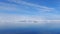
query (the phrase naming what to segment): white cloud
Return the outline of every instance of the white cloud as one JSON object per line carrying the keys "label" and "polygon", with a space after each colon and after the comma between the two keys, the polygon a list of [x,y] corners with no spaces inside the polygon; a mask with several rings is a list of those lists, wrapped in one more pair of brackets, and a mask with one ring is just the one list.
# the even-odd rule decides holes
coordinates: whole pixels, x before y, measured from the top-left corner
{"label": "white cloud", "polygon": [[[9,14],[0,14],[0,27],[4,27],[2,28],[6,27],[10,28],[8,27],[23,27],[36,26],[41,26],[39,25],[43,26],[47,26],[45,25],[50,26],[48,24],[52,25],[50,24],[60,23],[60,20],[48,20],[47,18],[38,16],[34,16],[22,15],[17,15],[13,14],[15,15]],[[37,22],[37,23],[36,24],[36,22]],[[54,25],[53,24],[53,26],[54,26]]]}
{"label": "white cloud", "polygon": [[60,20],[48,20],[48,19],[43,17],[43,18],[39,16],[32,16],[24,15],[26,16],[22,15],[15,15],[7,14],[3,14],[1,15],[0,13],[0,22],[5,23],[6,22],[11,23],[9,22],[15,23],[19,23],[21,21],[25,21],[23,20],[28,21],[33,21],[31,22],[36,21],[40,21],[40,23],[44,21],[48,21],[46,22],[51,21],[49,22],[55,21],[53,22],[58,21],[60,21]]}
{"label": "white cloud", "polygon": [[43,20],[41,19],[43,18],[34,16],[30,16],[24,15],[26,16],[22,15],[0,15],[0,22],[17,22],[21,20],[27,20],[25,21],[31,20],[32,21],[37,20],[38,21],[39,20]]}
{"label": "white cloud", "polygon": [[[47,18],[39,16],[37,17],[37,16],[28,16],[26,15],[24,16],[24,15],[8,15],[6,14],[6,15],[0,14],[0,26],[3,26],[3,25],[5,26],[6,24],[7,26],[13,26],[14,25],[14,26],[17,26],[18,25],[18,26],[25,26],[26,25],[28,26],[28,25],[31,25],[35,23],[21,23],[20,21],[32,21],[33,22],[33,21],[39,21],[39,23],[37,23],[37,26],[38,24],[40,25],[40,24],[45,23],[47,22],[50,23],[50,22],[60,22],[60,20],[49,20]],[[50,7],[40,6],[41,5],[33,4],[33,3],[29,3],[21,0],[19,1],[19,0],[9,0],[9,2],[11,1],[11,2],[14,2],[18,4],[21,4],[27,7],[27,6],[31,6],[32,8],[35,8],[37,11],[39,11],[39,12],[41,11],[41,12],[49,11],[50,12],[50,11],[54,11],[55,9],[54,8],[49,8]],[[18,5],[15,4],[4,3],[2,2],[2,3],[0,3],[1,6],[0,6],[0,10],[8,10],[8,11],[20,11],[20,10],[23,10],[21,8],[18,8]],[[17,1],[17,2],[16,2]],[[57,18],[57,17],[56,18]]]}
{"label": "white cloud", "polygon": [[[21,9],[17,7],[17,5],[14,4],[4,3],[4,2],[0,2],[0,10],[4,10],[5,11],[6,10],[6,11],[19,11]],[[21,10],[22,10],[22,9]]]}
{"label": "white cloud", "polygon": [[[2,28],[6,29],[4,28],[12,28],[16,27],[14,28],[19,27],[31,27],[29,26],[33,27],[36,26],[34,27],[38,27],[42,26],[42,28],[45,27],[51,28],[51,29],[55,28],[60,27],[60,16],[59,15],[55,15],[55,14],[50,15],[50,17],[48,16],[50,18],[46,18],[48,17],[41,15],[37,16],[36,15],[34,16],[33,16],[29,15],[31,16],[26,15],[22,15],[10,14],[0,14],[0,30]],[[43,12],[48,12],[57,11],[53,8],[48,7],[35,4],[23,1],[24,0],[18,0],[14,1],[16,0],[13,1],[13,0],[9,0],[9,3],[11,1],[11,2],[15,2],[16,3],[20,5],[6,3],[2,2],[0,2],[0,10],[4,10],[5,12],[5,10],[13,12],[12,11],[16,12],[15,11],[17,12],[21,10],[23,10],[26,12],[27,10],[26,11],[23,9],[26,7],[27,7],[27,9],[30,8],[31,7],[35,9],[36,10],[38,11],[35,11],[40,13],[40,11]],[[21,5],[25,6],[25,7],[21,8],[18,7]],[[48,19],[51,18],[51,20]],[[18,2],[16,2],[16,1],[17,1]],[[37,22],[37,23],[36,24],[36,22]]]}
{"label": "white cloud", "polygon": [[[14,15],[4,14],[0,14],[0,27],[20,27],[25,26],[23,27],[27,26],[32,25],[36,25],[40,23],[40,24],[44,23],[42,22],[44,21],[40,21],[39,23],[35,24],[34,23],[34,21],[38,21],[37,22],[40,20],[46,20],[41,18],[42,17],[30,16],[24,15],[26,16],[22,15]],[[23,21],[23,22],[22,23],[22,21]]]}
{"label": "white cloud", "polygon": [[23,0],[22,1],[18,0],[11,1],[11,0],[9,1],[14,2],[16,2],[14,3],[25,5],[34,7],[36,10],[40,11],[44,11],[45,13],[45,11],[49,12],[54,10],[54,8],[50,8],[48,7],[35,4],[23,1]]}
{"label": "white cloud", "polygon": [[[20,9],[21,10],[23,8],[19,8],[17,7],[21,5],[25,6],[23,9],[26,7],[28,7],[28,6],[33,8],[38,11],[35,12],[50,12],[56,10],[53,8],[48,7],[35,4],[31,3],[21,0],[7,0],[7,1],[12,3],[13,2],[19,4],[19,5],[6,3],[2,2],[0,2],[0,5],[3,5],[1,6],[0,7],[0,11],[1,9],[4,10],[2,9],[7,10],[14,10],[18,11]],[[28,10],[28,9],[27,8],[27,10]],[[32,11],[32,10],[31,9],[31,11]]]}

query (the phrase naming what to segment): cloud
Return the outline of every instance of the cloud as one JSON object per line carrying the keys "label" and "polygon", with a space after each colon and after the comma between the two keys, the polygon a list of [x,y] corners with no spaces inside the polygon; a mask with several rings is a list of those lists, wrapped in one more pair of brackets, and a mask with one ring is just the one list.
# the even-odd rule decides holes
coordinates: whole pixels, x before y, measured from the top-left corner
{"label": "cloud", "polygon": [[[24,7],[26,11],[29,11],[32,8],[33,8],[31,11],[33,11],[34,8],[34,11],[37,10],[36,12],[39,12],[40,13],[40,12],[50,12],[56,10],[54,8],[50,8],[51,7],[41,6],[41,5],[37,5],[37,4],[30,3],[22,0],[7,0],[8,2],[10,2],[10,3],[4,3],[4,2],[0,2],[0,5],[2,5],[2,6],[0,6],[0,10],[2,9],[2,10],[10,10],[10,11],[13,11],[13,10],[20,11],[21,9],[24,10]],[[21,8],[18,7],[21,7]],[[10,3],[12,3],[10,4]],[[21,6],[22,5],[22,6]],[[29,9],[28,9],[29,8]],[[20,9],[20,10],[19,9]]]}
{"label": "cloud", "polygon": [[0,10],[12,11],[17,11],[21,9],[17,7],[18,6],[14,4],[4,3],[5,2],[0,2]]}
{"label": "cloud", "polygon": [[[7,23],[5,22],[10,23],[21,23],[21,21],[29,23],[30,20],[33,24],[35,20],[36,21],[39,23],[45,22],[43,23],[50,22],[60,22],[60,20],[50,20],[44,17],[37,16],[33,16],[23,15],[18,15],[6,14],[0,14],[0,23]],[[56,16],[56,18],[57,18],[57,17]]]}
{"label": "cloud", "polygon": [[[22,15],[17,15],[13,14],[15,15],[9,14],[0,14],[0,27],[2,28],[6,27],[7,28],[14,27],[12,28],[17,27],[23,27],[36,26],[40,26],[38,27],[43,26],[47,26],[45,25],[50,26],[47,24],[51,24],[49,25],[53,24],[53,28],[55,23],[59,24],[60,22],[60,20],[50,20],[46,18],[41,16],[42,17],[38,16],[34,16]],[[57,17],[56,16],[56,18],[57,18]]]}
{"label": "cloud", "polygon": [[[11,15],[7,14],[0,14],[0,27],[25,27],[26,25],[26,27],[30,25],[30,26],[33,25],[37,25],[38,23],[39,20],[44,20],[46,19],[42,19],[41,17],[32,16],[30,16],[24,15],[26,16],[22,15],[13,15],[9,14]],[[41,24],[44,22],[42,21],[39,22]],[[37,22],[37,24],[34,24],[34,22]]]}
{"label": "cloud", "polygon": [[54,10],[54,8],[50,8],[48,7],[35,4],[24,1],[16,0],[13,1],[9,0],[12,2],[16,2],[14,3],[25,5],[34,7],[36,10],[40,11],[44,11],[45,13],[45,11],[49,12]]}
{"label": "cloud", "polygon": [[11,15],[7,14],[9,15],[0,15],[0,22],[17,22],[23,20],[27,20],[25,21],[31,20],[32,21],[37,20],[35,21],[42,20],[42,18],[40,17],[34,16],[30,16],[24,15],[26,16],[22,15]]}
{"label": "cloud", "polygon": [[[50,16],[51,17],[51,20],[48,19],[47,17],[44,16],[43,17],[39,15],[38,16],[17,15],[15,14],[15,15],[9,15],[9,14],[7,14],[5,15],[5,14],[0,14],[0,26],[8,26],[9,27],[9,26],[16,26],[17,27],[18,26],[38,25],[38,24],[41,25],[46,23],[51,23],[51,22],[60,22],[60,20],[55,20],[56,18],[60,17],[56,15],[56,16],[54,16],[52,15],[52,16]],[[41,5],[33,4],[33,3],[26,2],[22,0],[7,0],[12,3],[12,4],[9,3],[0,2],[0,10],[4,10],[5,11],[6,10],[7,11],[15,12],[16,11],[16,12],[20,12],[21,13],[21,12],[24,12],[25,13],[26,12],[26,13],[30,13],[31,12],[32,13],[36,12],[32,10],[30,11],[31,8],[33,8],[34,10],[37,10],[36,13],[37,14],[37,11],[39,14],[40,12],[52,12],[52,11],[55,11],[55,9],[54,8],[50,8],[51,7],[41,6]],[[54,20],[52,20],[52,18],[54,18]],[[33,12],[31,12],[31,11],[33,11]],[[36,23],[37,21],[38,23]],[[13,4],[16,3],[16,4]],[[15,2],[13,3],[13,2]],[[29,10],[28,9],[29,8]],[[28,22],[26,23],[26,22]],[[22,6],[21,5],[22,5]],[[20,7],[21,7],[21,8]],[[27,8],[27,9],[26,8]],[[26,10],[25,10],[26,9]],[[21,10],[22,10],[22,11]],[[24,10],[24,11],[23,11]],[[30,11],[30,12],[29,12]],[[57,16],[57,17],[56,16]],[[36,23],[36,24],[35,23]]]}

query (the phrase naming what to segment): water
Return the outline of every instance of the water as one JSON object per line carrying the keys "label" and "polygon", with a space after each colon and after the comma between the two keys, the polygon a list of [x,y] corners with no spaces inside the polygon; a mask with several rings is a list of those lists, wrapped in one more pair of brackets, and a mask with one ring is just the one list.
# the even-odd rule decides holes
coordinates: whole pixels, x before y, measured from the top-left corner
{"label": "water", "polygon": [[3,29],[0,29],[0,34],[60,34],[60,23],[52,23],[40,24],[34,23],[36,24],[29,24],[31,25],[23,24],[27,26],[24,26],[20,25],[18,28],[17,26],[12,28],[13,27],[7,28],[7,27]]}

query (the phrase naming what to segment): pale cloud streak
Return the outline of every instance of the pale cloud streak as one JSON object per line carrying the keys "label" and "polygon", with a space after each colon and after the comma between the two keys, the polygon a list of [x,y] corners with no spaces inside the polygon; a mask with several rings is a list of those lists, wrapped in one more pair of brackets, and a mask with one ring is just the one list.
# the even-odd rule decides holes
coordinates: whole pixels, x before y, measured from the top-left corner
{"label": "pale cloud streak", "polygon": [[5,2],[0,2],[0,10],[12,11],[17,11],[21,9],[17,7],[18,6],[14,4],[4,3]]}
{"label": "pale cloud streak", "polygon": [[21,4],[34,7],[38,10],[41,11],[47,11],[47,12],[55,10],[53,9],[55,8],[50,8],[48,7],[35,4],[23,1],[15,0],[17,1],[12,1],[18,4]]}
{"label": "pale cloud streak", "polygon": [[[4,9],[5,8],[7,10],[17,10],[22,8],[16,8],[21,5],[25,6],[23,9],[26,7],[27,7],[27,11],[28,9],[27,5],[28,6],[33,8],[38,11],[35,12],[50,12],[56,10],[53,8],[48,7],[35,4],[31,3],[21,0],[7,0],[7,1],[12,3],[12,2],[16,3],[16,4],[3,3],[4,2],[0,3],[1,5],[5,5],[4,6],[0,6],[0,9]],[[6,4],[8,6],[5,6]],[[18,4],[20,5],[15,5]]]}

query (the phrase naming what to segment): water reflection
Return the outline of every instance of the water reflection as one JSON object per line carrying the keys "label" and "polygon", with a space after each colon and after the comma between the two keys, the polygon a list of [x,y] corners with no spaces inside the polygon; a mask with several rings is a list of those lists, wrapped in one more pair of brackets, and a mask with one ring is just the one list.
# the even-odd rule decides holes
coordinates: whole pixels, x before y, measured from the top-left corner
{"label": "water reflection", "polygon": [[[33,21],[35,22],[30,24],[24,23],[26,24],[20,23],[18,23],[15,28],[15,26],[8,28],[10,27],[5,27],[4,29],[0,29],[0,34],[60,34],[60,23],[53,23],[55,22],[51,23],[47,23],[43,24],[42,22],[42,24],[37,22],[38,21]],[[22,24],[22,25],[21,26],[21,24]],[[25,26],[22,26],[23,25]]]}

